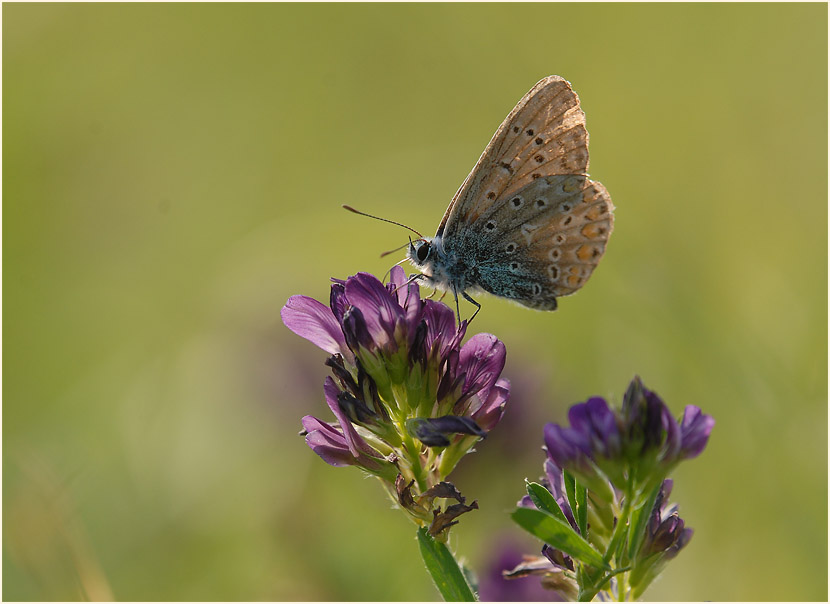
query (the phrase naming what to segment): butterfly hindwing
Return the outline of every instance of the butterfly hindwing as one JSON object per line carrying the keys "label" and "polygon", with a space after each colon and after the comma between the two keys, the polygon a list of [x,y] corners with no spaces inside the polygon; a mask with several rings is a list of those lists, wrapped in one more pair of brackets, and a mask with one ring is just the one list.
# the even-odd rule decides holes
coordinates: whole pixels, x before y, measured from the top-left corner
{"label": "butterfly hindwing", "polygon": [[555,309],[555,298],[571,294],[583,286],[602,257],[613,226],[613,205],[607,192],[601,184],[579,175],[542,177],[498,203],[482,218],[483,228],[468,229],[459,244],[476,259],[479,286],[490,293],[512,299],[532,308]]}

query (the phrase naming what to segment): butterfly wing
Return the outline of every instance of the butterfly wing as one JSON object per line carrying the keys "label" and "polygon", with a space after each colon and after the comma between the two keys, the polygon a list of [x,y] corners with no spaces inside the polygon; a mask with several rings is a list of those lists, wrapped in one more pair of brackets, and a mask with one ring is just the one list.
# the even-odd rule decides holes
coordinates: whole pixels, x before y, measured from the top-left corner
{"label": "butterfly wing", "polygon": [[532,308],[551,310],[556,309],[556,298],[573,293],[584,285],[604,253],[613,225],[613,204],[605,188],[599,183],[588,179],[588,136],[578,98],[568,82],[556,75],[538,82],[519,102],[499,128],[451,203],[438,230],[448,254],[467,259],[470,266],[464,280],[466,287],[477,286],[493,294],[512,299]]}
{"label": "butterfly wing", "polygon": [[536,84],[517,104],[499,127],[476,164],[455,195],[441,222],[437,233],[446,240],[454,235],[460,225],[474,222],[485,209],[490,207],[498,200],[503,200],[541,176],[573,174],[587,174],[588,165],[587,134],[584,114],[579,105],[579,99],[567,81],[558,76],[549,76]]}
{"label": "butterfly wing", "polygon": [[459,240],[462,253],[475,260],[475,280],[477,285],[490,293],[514,300],[526,306],[542,310],[556,309],[556,298],[572,294],[585,284],[603,255],[613,227],[613,205],[604,185],[580,175],[542,177],[516,192],[504,204],[496,204],[481,215],[482,229],[475,229],[477,235]]}

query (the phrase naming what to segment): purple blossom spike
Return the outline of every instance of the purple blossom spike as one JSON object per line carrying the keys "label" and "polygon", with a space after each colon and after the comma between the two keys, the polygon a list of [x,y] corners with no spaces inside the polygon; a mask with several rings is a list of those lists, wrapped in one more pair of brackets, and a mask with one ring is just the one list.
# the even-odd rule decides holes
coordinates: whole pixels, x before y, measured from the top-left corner
{"label": "purple blossom spike", "polygon": [[546,447],[551,459],[559,466],[570,471],[601,493],[600,483],[608,481],[618,492],[633,488],[642,493],[649,492],[664,479],[669,470],[680,461],[701,454],[715,421],[693,406],[687,407],[681,425],[672,415],[669,409],[658,395],[645,387],[636,376],[627,389],[621,410],[612,410],[604,399],[597,397],[571,407],[569,412],[570,428],[548,423],[544,430]]}
{"label": "purple blossom spike", "polygon": [[[550,497],[539,491],[538,486],[528,486],[528,494],[519,503],[519,507],[535,507],[534,501],[540,502],[542,514],[514,513],[514,519],[524,528],[545,542],[541,555],[504,574],[511,577],[542,574],[542,584],[555,590],[565,597],[582,601],[636,601],[666,563],[690,542],[693,532],[679,515],[677,505],[667,503],[673,482],[665,477],[678,462],[701,454],[708,440],[715,421],[694,405],[687,406],[679,423],[657,394],[648,390],[636,376],[627,388],[621,409],[612,409],[603,398],[595,397],[571,407],[568,414],[570,427],[550,423],[543,428],[547,455],[543,485],[550,492]],[[607,566],[606,570],[598,569],[596,553]],[[579,539],[567,535],[564,519]],[[592,556],[585,548],[585,542],[594,551]]]}
{"label": "purple blossom spike", "polygon": [[[280,313],[287,327],[331,354],[326,362],[335,377],[325,379],[325,400],[338,421],[334,426],[308,416],[304,421],[307,444],[328,463],[335,466],[354,465],[380,476],[393,486],[397,481],[428,490],[435,482],[443,480],[463,456],[500,421],[509,398],[509,381],[500,378],[506,355],[504,344],[490,334],[477,334],[462,346],[468,323],[455,324],[454,312],[442,303],[420,298],[418,284],[408,281],[402,267],[392,268],[387,285],[367,273],[359,273],[345,280],[332,279],[329,308],[310,298],[293,295]],[[421,509],[414,515],[419,523],[431,516]],[[396,474],[389,478],[389,466],[395,466]]]}

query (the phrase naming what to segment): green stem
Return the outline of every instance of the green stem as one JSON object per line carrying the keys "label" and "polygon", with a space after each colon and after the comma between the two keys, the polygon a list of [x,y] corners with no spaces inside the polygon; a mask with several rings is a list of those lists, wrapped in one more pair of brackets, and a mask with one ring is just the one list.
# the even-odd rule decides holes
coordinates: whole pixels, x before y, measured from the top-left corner
{"label": "green stem", "polygon": [[426,528],[421,528],[416,532],[420,551],[426,567],[435,585],[445,601],[454,601],[473,602],[477,601],[476,596],[469,584],[460,566],[446,544],[436,541],[428,532]]}
{"label": "green stem", "polygon": [[628,530],[631,507],[630,499],[627,496],[624,501],[623,508],[619,516],[606,552],[603,558],[604,562],[608,563],[617,550],[621,540]]}
{"label": "green stem", "polygon": [[[623,602],[627,600],[626,594],[628,589],[627,584],[627,573],[623,573],[621,577],[618,578],[617,583],[617,602]],[[630,570],[631,567],[626,567],[626,570]]]}
{"label": "green stem", "polygon": [[[611,578],[621,574],[625,573],[631,569],[630,565],[622,568],[616,569],[608,573],[602,580],[597,583],[596,588],[597,592],[605,588],[605,584],[609,582]],[[618,601],[624,601],[619,599],[618,599]]]}
{"label": "green stem", "polygon": [[399,423],[399,428],[402,435],[402,444],[414,478],[418,486],[419,493],[422,493],[428,489],[427,482],[420,459],[420,447],[417,443],[408,433],[402,423]]}
{"label": "green stem", "polygon": [[[618,601],[625,601],[627,585],[624,573],[631,568],[627,567],[613,570],[604,577],[601,575],[606,571],[599,569],[592,573],[586,573],[586,582],[590,587],[579,593],[579,601],[591,601],[607,582],[619,573],[623,575],[618,580]],[[623,503],[623,508],[617,516],[617,521],[603,558],[603,562],[608,565],[620,548],[620,544],[624,539],[627,533],[630,520],[631,507],[630,498],[626,496]],[[620,560],[615,560],[619,564]]]}

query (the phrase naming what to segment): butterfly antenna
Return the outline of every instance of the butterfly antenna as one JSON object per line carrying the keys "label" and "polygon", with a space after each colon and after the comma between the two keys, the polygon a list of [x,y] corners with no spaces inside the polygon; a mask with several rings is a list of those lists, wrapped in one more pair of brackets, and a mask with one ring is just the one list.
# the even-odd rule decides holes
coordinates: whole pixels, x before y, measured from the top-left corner
{"label": "butterfly antenna", "polygon": [[[410,242],[392,250],[388,251],[385,252],[380,255],[380,257],[384,257],[388,255],[392,254],[411,245],[411,240],[410,238]],[[406,257],[405,259],[404,259],[395,264],[401,264],[401,263],[406,261]]]}
{"label": "butterfly antenna", "polygon": [[347,210],[357,214],[400,226],[416,234],[419,238],[423,239],[423,235],[414,229],[408,226],[398,222],[376,216],[360,211],[350,206],[344,204],[342,207]]}

